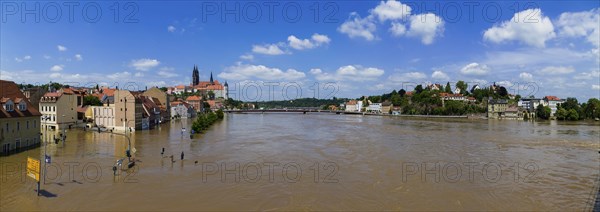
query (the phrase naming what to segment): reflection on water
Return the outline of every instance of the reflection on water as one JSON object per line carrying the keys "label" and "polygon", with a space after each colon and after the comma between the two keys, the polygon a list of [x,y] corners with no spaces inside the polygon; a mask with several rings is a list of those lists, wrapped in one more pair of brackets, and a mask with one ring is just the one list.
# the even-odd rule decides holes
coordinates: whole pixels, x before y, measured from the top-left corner
{"label": "reflection on water", "polygon": [[[128,142],[124,136],[77,130],[69,130],[66,144],[49,144],[48,151],[53,158],[48,170],[46,184],[42,184],[42,189],[55,196],[36,197],[34,182],[25,175],[24,164],[27,157],[39,157],[44,153],[42,148],[0,158],[2,165],[0,210],[198,210],[566,210],[584,210],[593,196],[593,187],[598,181],[600,125],[596,122],[538,122],[450,119],[420,119],[342,115],[290,114],[229,114],[224,121],[215,124],[206,134],[189,136],[191,121],[175,121],[150,131],[138,131],[131,135],[137,164],[132,170],[118,169],[115,177],[112,168],[116,160],[124,157]],[[185,156],[181,162],[181,151]]]}

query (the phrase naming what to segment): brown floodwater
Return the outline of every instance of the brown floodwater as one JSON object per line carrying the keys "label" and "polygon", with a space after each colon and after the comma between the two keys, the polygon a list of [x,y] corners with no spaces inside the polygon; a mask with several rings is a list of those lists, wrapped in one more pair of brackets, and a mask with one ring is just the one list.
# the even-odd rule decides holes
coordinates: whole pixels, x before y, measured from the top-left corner
{"label": "brown floodwater", "polygon": [[[228,114],[224,120],[213,125],[206,133],[189,139],[190,120],[177,121],[161,125],[159,129],[135,132],[131,137],[135,152],[136,167],[128,170],[124,167],[117,170],[119,176],[114,176],[112,168],[116,160],[125,157],[127,139],[123,136],[79,130],[68,130],[67,143],[48,144],[47,152],[53,157],[48,167],[46,183],[42,182],[41,196],[36,196],[36,183],[24,173],[27,157],[41,157],[44,151],[43,147],[1,158],[0,211],[29,210],[83,211],[130,210],[345,210],[590,210],[596,193],[600,175],[600,126],[598,122],[536,122],[496,120],[437,119],[310,114]],[[189,129],[182,133],[182,126]],[[181,151],[185,154],[181,162]],[[165,147],[164,157],[160,154]]]}

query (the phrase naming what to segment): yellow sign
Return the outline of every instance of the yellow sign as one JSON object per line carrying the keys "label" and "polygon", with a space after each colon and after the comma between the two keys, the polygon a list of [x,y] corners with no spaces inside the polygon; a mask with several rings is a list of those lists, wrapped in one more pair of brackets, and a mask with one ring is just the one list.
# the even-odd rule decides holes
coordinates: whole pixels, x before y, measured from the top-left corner
{"label": "yellow sign", "polygon": [[27,176],[29,176],[39,182],[40,178],[40,161],[36,159],[29,157],[28,156],[27,163]]}

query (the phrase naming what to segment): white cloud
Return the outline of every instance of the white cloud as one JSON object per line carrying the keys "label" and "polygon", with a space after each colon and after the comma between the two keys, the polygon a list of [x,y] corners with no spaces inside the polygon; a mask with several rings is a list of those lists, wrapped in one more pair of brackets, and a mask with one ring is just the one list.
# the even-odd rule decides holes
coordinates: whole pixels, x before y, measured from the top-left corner
{"label": "white cloud", "polygon": [[252,54],[243,54],[245,55],[241,55],[240,58],[241,59],[251,61],[255,58],[254,57]]}
{"label": "white cloud", "polygon": [[51,59],[51,56],[47,55],[43,55],[43,58],[46,59]]}
{"label": "white cloud", "polygon": [[285,52],[276,44],[267,44],[265,45],[253,45],[252,52],[261,54],[272,55],[278,55],[285,54]]}
{"label": "white cloud", "polygon": [[175,27],[171,25],[170,24],[167,28],[168,32],[175,32],[176,31],[176,27]]}
{"label": "white cloud", "polygon": [[121,80],[126,79],[131,77],[131,73],[130,73],[126,71],[124,72],[118,72],[113,74],[107,75],[107,79],[108,78],[112,80]]}
{"label": "white cloud", "polygon": [[330,38],[329,38],[325,35],[321,35],[317,33],[313,34],[310,40],[308,39],[300,39],[294,36],[295,35],[290,35],[288,38],[288,45],[293,48],[298,50],[309,49],[315,48],[322,45],[322,44],[326,44],[330,42]]}
{"label": "white cloud", "polygon": [[574,72],[575,70],[573,67],[569,66],[570,67],[560,66],[548,66],[539,71],[540,73],[544,74],[553,75],[566,74]]}
{"label": "white cloud", "polygon": [[134,76],[137,77],[142,77],[145,75],[141,72],[136,72]]}
{"label": "white cloud", "polygon": [[310,72],[310,73],[314,75],[321,74],[322,72],[322,70],[317,68],[313,68],[315,69],[311,69]]}
{"label": "white cloud", "polygon": [[361,18],[356,12],[352,12],[349,17],[337,30],[343,34],[347,34],[350,38],[361,37],[369,41],[373,41],[376,37],[373,33],[375,32],[376,28],[375,22],[374,24],[370,15],[366,18]]}
{"label": "white cloud", "polygon": [[180,75],[177,74],[173,72],[176,70],[172,67],[161,67],[157,73],[158,76],[166,78],[170,78],[175,77]]}
{"label": "white cloud", "polygon": [[490,41],[494,43],[501,43],[505,41],[519,41],[530,46],[541,47],[545,47],[545,42],[555,37],[554,27],[550,19],[542,14],[541,9],[529,9],[514,14],[513,18],[500,24],[488,29],[484,32],[484,40]]}
{"label": "white cloud", "polygon": [[506,87],[507,88],[513,87],[514,84],[512,82],[506,80],[502,81],[496,82],[497,85]]}
{"label": "white cloud", "polygon": [[31,56],[29,55],[27,55],[21,58],[16,57],[15,60],[17,62],[22,62],[26,60],[30,60],[31,58]]}
{"label": "white cloud", "polygon": [[600,85],[592,85],[592,89],[595,90],[600,90]]}
{"label": "white cloud", "polygon": [[415,14],[411,16],[411,7],[398,1],[392,0],[388,0],[387,2],[381,1],[379,5],[370,10],[370,15],[364,18],[360,17],[357,12],[350,13],[349,17],[338,29],[339,32],[346,34],[352,38],[361,37],[369,41],[377,39],[375,32],[377,27],[376,23],[378,18],[380,24],[388,20],[392,21],[391,25],[389,29],[392,35],[397,37],[405,35],[412,37],[416,37],[420,38],[422,43],[426,45],[432,44],[436,37],[442,37],[445,23],[442,18],[432,13]]}
{"label": "white cloud", "polygon": [[74,56],[77,61],[79,61],[83,60],[82,55],[81,54],[77,54]]}
{"label": "white cloud", "polygon": [[370,11],[372,15],[376,16],[380,21],[393,20],[401,19],[406,17],[410,15],[412,10],[411,7],[398,1],[392,0],[388,0],[387,2],[381,1],[379,5]]}
{"label": "white cloud", "polygon": [[311,36],[312,40],[316,42],[316,43],[323,44],[328,44],[331,40],[327,35],[323,35],[316,33]]}
{"label": "white cloud", "polygon": [[564,48],[545,48],[541,49],[531,48],[522,48],[517,50],[505,51],[495,51],[486,53],[486,58],[482,63],[489,65],[496,68],[500,67],[503,68],[509,68],[516,65],[521,66],[536,66],[557,65],[570,64],[596,60],[597,56],[588,52],[579,52]]}
{"label": "white cloud", "polygon": [[490,68],[486,65],[475,63],[470,63],[462,68],[460,71],[462,74],[467,75],[484,75],[488,73],[490,69],[488,69]]}
{"label": "white cloud", "polygon": [[137,70],[144,71],[146,71],[159,65],[160,63],[161,62],[155,59],[139,59],[137,60],[133,60],[130,62],[130,66]]}
{"label": "white cloud", "polygon": [[583,80],[600,79],[600,70],[594,70],[590,72],[584,72],[580,73],[572,78],[579,80]]}
{"label": "white cloud", "polygon": [[234,66],[227,67],[224,72],[221,72],[218,76],[221,78],[232,80],[243,80],[247,79],[256,78],[264,80],[297,80],[301,79],[305,77],[305,73],[298,71],[294,69],[289,69],[285,71],[278,68],[273,68],[262,65],[252,65],[239,63]]}
{"label": "white cloud", "polygon": [[410,17],[410,28],[407,32],[407,36],[419,37],[421,38],[421,42],[426,45],[433,43],[434,39],[442,35],[444,31],[444,21],[438,16],[432,13],[414,15]]}
{"label": "white cloud", "polygon": [[389,30],[391,31],[392,35],[397,36],[401,36],[405,34],[406,32],[406,26],[404,24],[396,22],[392,22],[391,26]]}
{"label": "white cloud", "polygon": [[519,78],[524,81],[529,82],[533,80],[533,78],[532,74],[525,72],[523,72],[519,74]]}
{"label": "white cloud", "polygon": [[365,68],[361,66],[357,65],[349,65],[343,66],[338,68],[335,73],[326,73],[319,69],[312,69],[310,73],[314,74],[316,79],[320,81],[373,81],[384,74],[384,70],[372,67]]}
{"label": "white cloud", "polygon": [[422,72],[406,72],[408,73],[396,74],[391,75],[387,78],[391,81],[396,82],[417,82],[423,80],[427,78],[427,75]]}
{"label": "white cloud", "polygon": [[[146,85],[150,87],[156,86],[157,87],[162,87],[171,86],[164,81],[149,81],[151,82],[147,82]],[[182,84],[180,83],[174,83],[170,85],[177,84]]]}
{"label": "white cloud", "polygon": [[567,37],[586,37],[587,41],[592,44],[596,47],[599,47],[600,43],[600,17],[599,10],[600,9],[596,8],[589,11],[577,12],[572,13],[568,12],[562,13],[556,23],[559,33],[559,35]]}
{"label": "white cloud", "polygon": [[61,45],[57,45],[57,46],[58,51],[67,51],[67,48],[66,47]]}
{"label": "white cloud", "polygon": [[77,74],[68,74],[55,72],[48,75],[47,76],[56,80],[64,82],[81,82],[82,80],[86,80],[91,78],[87,75]]}
{"label": "white cloud", "polygon": [[54,72],[61,71],[62,71],[64,67],[64,65],[55,65],[51,67],[50,70],[51,71],[56,71]]}
{"label": "white cloud", "polygon": [[439,71],[434,71],[431,76],[431,78],[436,80],[447,81],[449,80],[449,76],[443,72],[438,70]]}

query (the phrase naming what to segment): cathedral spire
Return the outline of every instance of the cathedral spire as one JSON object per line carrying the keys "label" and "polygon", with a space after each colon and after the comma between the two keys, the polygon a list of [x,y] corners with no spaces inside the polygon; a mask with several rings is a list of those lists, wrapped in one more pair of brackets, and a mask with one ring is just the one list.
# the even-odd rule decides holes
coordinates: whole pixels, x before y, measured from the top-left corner
{"label": "cathedral spire", "polygon": [[194,63],[194,66],[192,76],[192,86],[195,86],[199,84],[199,72],[197,67]]}
{"label": "cathedral spire", "polygon": [[211,71],[210,78],[210,83],[213,84],[214,84],[213,80],[213,76]]}

